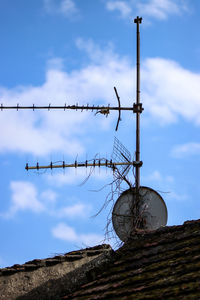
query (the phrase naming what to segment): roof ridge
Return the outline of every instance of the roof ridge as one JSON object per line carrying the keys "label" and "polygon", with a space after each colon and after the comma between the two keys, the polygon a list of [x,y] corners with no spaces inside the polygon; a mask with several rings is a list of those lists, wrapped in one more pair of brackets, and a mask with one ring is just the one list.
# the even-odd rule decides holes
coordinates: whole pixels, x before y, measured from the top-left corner
{"label": "roof ridge", "polygon": [[197,220],[187,221],[182,224],[183,225],[164,226],[161,227],[155,230],[137,230],[133,232],[133,233],[129,238],[124,244],[121,248],[120,248],[115,252],[120,252],[121,249],[126,249],[131,242],[136,241],[144,243],[144,241],[153,237],[155,239],[162,235],[170,233],[175,234],[175,232],[185,231],[185,229],[193,229],[195,225],[196,226],[200,227],[200,219]]}
{"label": "roof ridge", "polygon": [[71,262],[79,260],[87,256],[94,256],[103,253],[112,249],[110,245],[106,244],[102,244],[97,246],[84,248],[84,249],[73,251],[52,257],[50,257],[42,259],[35,259],[28,261],[23,264],[15,264],[9,267],[4,268],[0,268],[0,276],[9,275],[11,275],[18,272],[29,271],[33,271],[40,268],[44,267],[48,267],[64,262]]}

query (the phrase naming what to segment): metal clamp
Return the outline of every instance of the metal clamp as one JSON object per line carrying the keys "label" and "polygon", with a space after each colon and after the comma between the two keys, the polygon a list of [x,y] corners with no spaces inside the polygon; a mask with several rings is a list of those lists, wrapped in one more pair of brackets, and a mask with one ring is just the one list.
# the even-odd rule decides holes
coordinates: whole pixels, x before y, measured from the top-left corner
{"label": "metal clamp", "polygon": [[137,16],[138,17],[134,19],[134,23],[136,23],[141,24],[142,22],[142,18]]}
{"label": "metal clamp", "polygon": [[133,105],[133,112],[136,113],[143,113],[141,112],[145,109],[142,107],[142,103],[136,104],[135,102]]}
{"label": "metal clamp", "polygon": [[133,161],[133,166],[136,167],[142,167],[143,163],[142,161]]}

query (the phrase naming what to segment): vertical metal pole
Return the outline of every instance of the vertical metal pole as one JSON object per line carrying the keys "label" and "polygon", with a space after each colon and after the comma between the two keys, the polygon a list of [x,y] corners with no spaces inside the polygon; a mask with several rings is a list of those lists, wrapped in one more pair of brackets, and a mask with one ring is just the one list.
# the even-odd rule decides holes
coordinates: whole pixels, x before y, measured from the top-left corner
{"label": "vertical metal pole", "polygon": [[[137,62],[136,81],[136,106],[137,110],[136,115],[136,161],[140,162],[140,114],[139,110],[140,100],[140,39],[139,24],[141,24],[142,20],[142,18],[139,18],[137,15],[137,18],[133,20],[135,21],[133,22],[137,24]],[[140,182],[140,166],[136,166],[136,175],[135,182],[137,196],[139,194]]]}

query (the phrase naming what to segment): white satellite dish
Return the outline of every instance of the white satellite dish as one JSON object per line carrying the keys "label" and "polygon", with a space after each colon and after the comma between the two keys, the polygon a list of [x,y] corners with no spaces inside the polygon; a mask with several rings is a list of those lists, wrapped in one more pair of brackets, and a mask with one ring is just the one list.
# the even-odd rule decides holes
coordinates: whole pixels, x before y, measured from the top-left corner
{"label": "white satellite dish", "polygon": [[136,201],[136,188],[129,189],[123,192],[115,203],[112,214],[112,221],[115,232],[122,241],[126,241],[130,235],[134,232],[134,229],[153,230],[157,229],[162,226],[165,226],[167,222],[167,217],[168,217],[166,204],[160,195],[154,190],[148,187],[140,187],[139,192],[139,201]]}

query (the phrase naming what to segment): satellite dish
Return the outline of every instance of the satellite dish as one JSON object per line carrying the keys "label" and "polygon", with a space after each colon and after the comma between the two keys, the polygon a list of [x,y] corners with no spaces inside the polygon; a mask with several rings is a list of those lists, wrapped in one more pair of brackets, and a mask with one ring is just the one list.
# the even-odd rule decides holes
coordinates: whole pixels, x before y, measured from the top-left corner
{"label": "satellite dish", "polygon": [[148,187],[140,187],[139,192],[139,201],[136,201],[136,189],[134,188],[129,189],[123,192],[115,203],[112,214],[112,221],[114,229],[119,238],[124,242],[127,240],[131,233],[133,233],[135,229],[150,230],[154,230],[166,225],[167,221],[167,208],[165,203],[161,196],[154,190]]}

